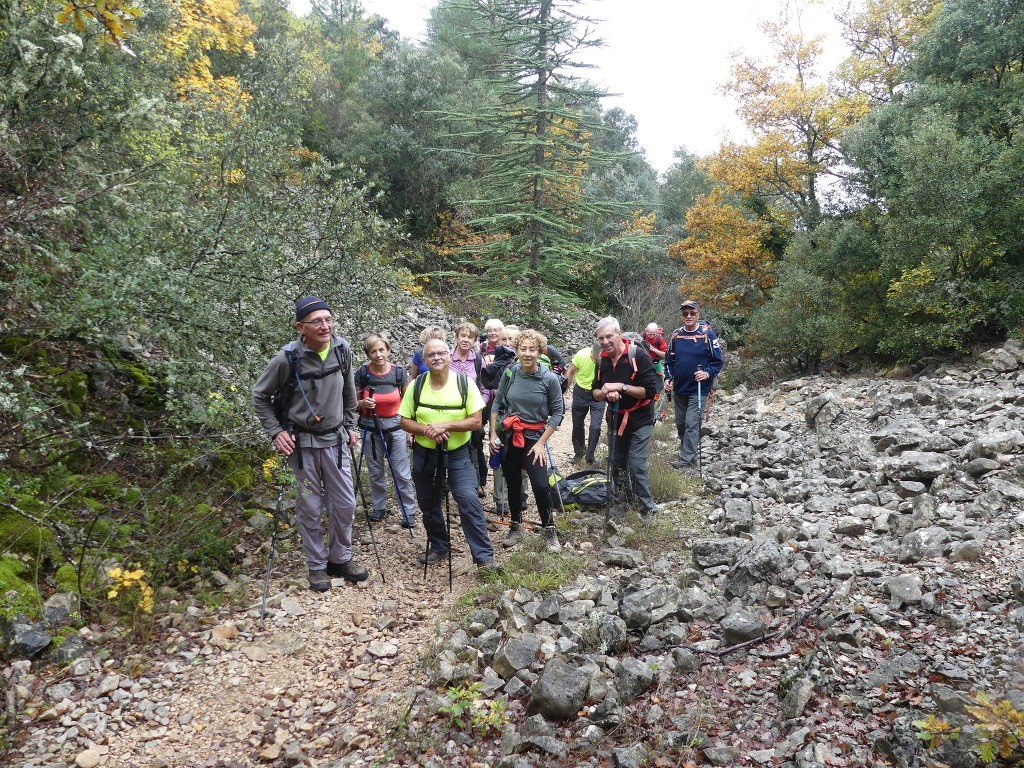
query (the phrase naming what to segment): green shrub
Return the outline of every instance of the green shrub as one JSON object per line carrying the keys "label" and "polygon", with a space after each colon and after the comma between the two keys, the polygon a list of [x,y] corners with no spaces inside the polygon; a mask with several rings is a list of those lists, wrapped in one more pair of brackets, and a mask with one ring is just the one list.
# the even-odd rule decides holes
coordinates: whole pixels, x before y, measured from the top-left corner
{"label": "green shrub", "polygon": [[55,560],[61,558],[52,530],[40,526],[16,513],[0,511],[0,554],[12,554],[23,555],[35,561]]}
{"label": "green shrub", "polygon": [[686,489],[686,478],[676,469],[670,466],[663,458],[652,456],[649,461],[649,475],[652,493],[654,500],[659,503],[678,500],[682,498]]}
{"label": "green shrub", "polygon": [[41,603],[39,593],[35,586],[31,583],[29,569],[25,562],[18,558],[0,554],[0,615],[9,616],[19,613],[35,616],[39,615]]}

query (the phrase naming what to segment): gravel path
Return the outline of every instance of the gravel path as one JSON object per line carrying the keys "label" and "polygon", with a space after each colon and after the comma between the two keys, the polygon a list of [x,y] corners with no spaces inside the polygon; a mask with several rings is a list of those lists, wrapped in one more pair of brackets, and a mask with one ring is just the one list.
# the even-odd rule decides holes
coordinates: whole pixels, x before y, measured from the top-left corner
{"label": "gravel path", "polygon": [[[337,579],[329,592],[317,595],[306,588],[304,563],[296,540],[279,556],[271,583],[270,614],[261,628],[259,609],[265,551],[254,557],[251,573],[235,577],[245,592],[247,609],[210,616],[195,607],[175,616],[174,625],[163,629],[149,656],[68,667],[70,686],[61,689],[56,679],[45,689],[48,702],[29,713],[15,749],[8,752],[16,764],[28,766],[251,766],[284,760],[285,765],[319,765],[354,749],[370,747],[397,715],[380,708],[387,695],[426,679],[422,657],[442,621],[460,610],[455,602],[478,579],[460,530],[454,535],[454,588],[449,592],[444,564],[431,567],[426,576],[416,560],[425,543],[421,528],[412,537],[397,525],[397,513],[375,529],[382,566],[377,565],[365,523],[356,523],[357,559],[372,569],[370,579],[357,587]],[[568,473],[572,451],[568,422],[550,441],[556,464]]]}

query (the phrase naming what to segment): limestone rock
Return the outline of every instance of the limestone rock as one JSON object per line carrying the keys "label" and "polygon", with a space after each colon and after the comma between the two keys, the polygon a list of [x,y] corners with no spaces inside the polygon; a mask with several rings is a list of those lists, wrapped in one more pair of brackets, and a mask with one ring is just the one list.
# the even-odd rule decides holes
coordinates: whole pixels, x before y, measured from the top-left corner
{"label": "limestone rock", "polygon": [[562,721],[574,717],[584,702],[588,690],[589,680],[581,670],[559,658],[554,658],[546,664],[534,688],[527,710],[527,714],[540,714],[549,720]]}

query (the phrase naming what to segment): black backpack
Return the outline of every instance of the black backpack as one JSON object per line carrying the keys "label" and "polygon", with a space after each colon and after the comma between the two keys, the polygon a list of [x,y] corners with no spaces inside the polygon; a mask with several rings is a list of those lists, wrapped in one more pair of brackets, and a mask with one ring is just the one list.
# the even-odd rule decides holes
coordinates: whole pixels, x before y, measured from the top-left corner
{"label": "black backpack", "polygon": [[510,348],[498,345],[495,350],[495,357],[494,361],[486,366],[479,372],[478,381],[483,389],[494,390],[498,388],[502,376],[506,369],[517,360],[514,350]]}
{"label": "black backpack", "polygon": [[592,509],[605,507],[608,499],[608,484],[606,474],[599,470],[585,470],[568,475],[555,483],[555,489],[561,498],[562,506],[566,508],[585,508]]}
{"label": "black backpack", "polygon": [[347,373],[350,362],[348,347],[343,343],[335,344],[332,340],[332,347],[337,360],[337,365],[324,371],[300,374],[299,352],[297,346],[297,342],[292,342],[284,348],[290,373],[288,379],[284,385],[273,393],[271,397],[271,403],[274,414],[281,426],[288,430],[287,415],[296,387],[300,385],[300,381],[318,380],[340,372],[344,375]]}

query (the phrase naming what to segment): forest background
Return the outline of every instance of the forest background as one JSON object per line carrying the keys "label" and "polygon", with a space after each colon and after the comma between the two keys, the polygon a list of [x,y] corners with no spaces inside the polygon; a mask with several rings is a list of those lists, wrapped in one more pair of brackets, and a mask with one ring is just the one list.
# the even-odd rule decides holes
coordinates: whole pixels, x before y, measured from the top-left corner
{"label": "forest background", "polygon": [[432,13],[423,45],[410,44],[351,0],[318,0],[302,19],[277,0],[7,0],[0,7],[0,363],[0,579],[7,609],[32,609],[40,585],[85,591],[107,554],[141,565],[156,583],[185,578],[196,568],[226,567],[233,555],[229,504],[255,482],[251,448],[265,445],[248,412],[248,385],[286,337],[294,298],[315,291],[328,297],[352,340],[425,298],[478,320],[494,314],[544,326],[549,313],[579,307],[617,315],[633,329],[653,319],[671,329],[681,294],[704,301],[730,347],[801,372],[829,363],[872,364],[962,353],[975,344],[1019,332],[1024,321],[1024,157],[1018,138],[1024,118],[1024,7],[1008,0],[862,0],[845,8],[840,19],[850,54],[834,72],[820,69],[823,41],[802,33],[796,4],[763,26],[773,54],[764,60],[737,54],[726,91],[751,139],[699,158],[682,149],[660,178],[637,145],[635,118],[619,109],[603,109],[601,92],[578,64],[601,30],[578,16],[569,0],[441,0]]}

